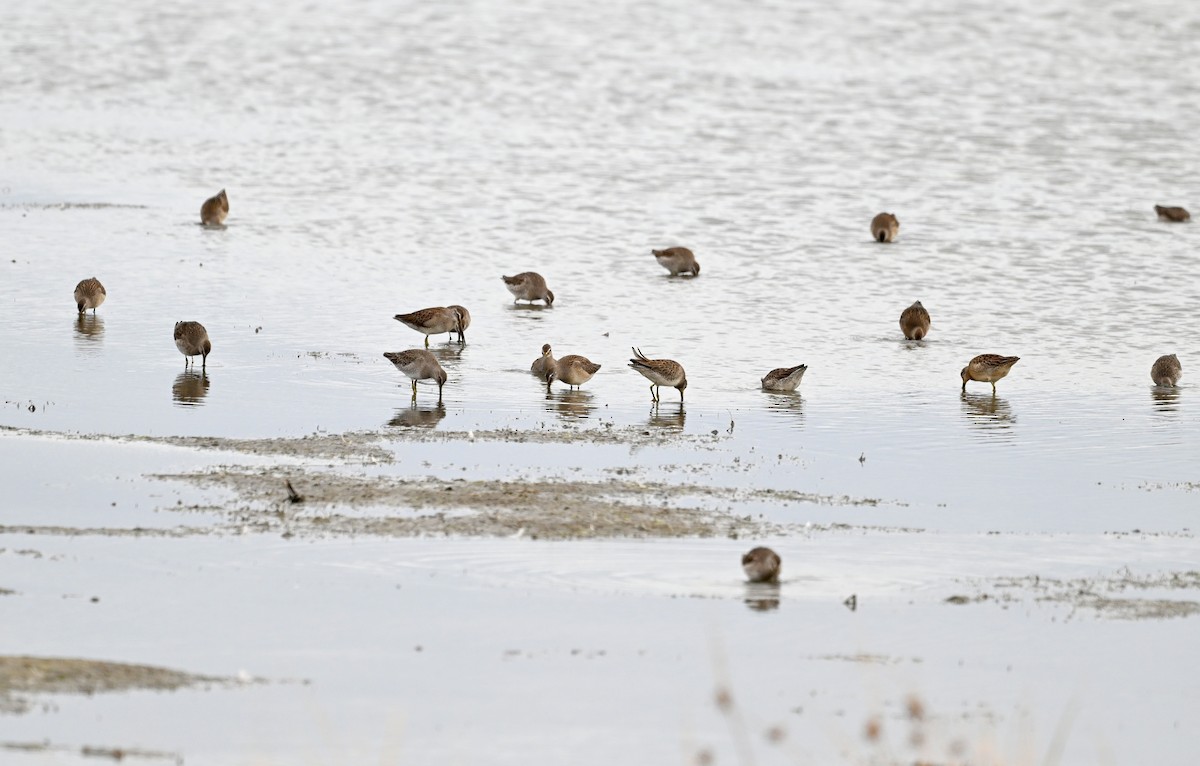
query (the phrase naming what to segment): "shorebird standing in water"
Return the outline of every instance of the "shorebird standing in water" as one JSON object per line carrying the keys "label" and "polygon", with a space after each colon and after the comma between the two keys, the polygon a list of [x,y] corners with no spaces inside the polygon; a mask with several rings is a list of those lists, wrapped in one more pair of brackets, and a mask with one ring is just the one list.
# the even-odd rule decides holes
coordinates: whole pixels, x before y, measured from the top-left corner
{"label": "shorebird standing in water", "polygon": [[542,355],[535,360],[531,365],[531,373],[550,384],[554,372],[555,362],[550,344],[544,344],[542,348]]}
{"label": "shorebird standing in water", "polygon": [[895,215],[884,212],[875,216],[871,223],[871,227],[872,238],[878,242],[893,242],[898,235],[899,223]]}
{"label": "shorebird standing in water", "polygon": [[922,340],[928,333],[931,321],[929,314],[920,301],[916,301],[902,312],[899,321],[900,326],[906,339],[915,340]]}
{"label": "shorebird standing in water", "polygon": [[432,307],[423,309],[407,314],[398,314],[394,316],[395,320],[425,335],[425,347],[429,348],[429,335],[456,332],[461,325],[459,312],[447,307]]}
{"label": "shorebird standing in water", "polygon": [[1190,220],[1190,213],[1185,209],[1181,207],[1162,206],[1156,205],[1154,207],[1157,215],[1160,220],[1171,222],[1186,222]]}
{"label": "shorebird standing in water", "polygon": [[791,368],[778,368],[771,371],[761,379],[762,389],[766,391],[789,392],[794,392],[799,385],[803,376],[807,369],[805,363]]}
{"label": "shorebird standing in water", "polygon": [[994,396],[996,392],[996,382],[1007,375],[1015,363],[1019,361],[1019,357],[1008,357],[991,354],[981,354],[971,359],[967,366],[963,368],[960,374],[963,382],[962,389],[965,393],[967,382],[972,380],[991,383]]}
{"label": "shorebird standing in water", "polygon": [[471,325],[471,316],[469,312],[465,307],[458,305],[452,305],[445,307],[455,313],[457,317],[458,323],[457,330],[460,344],[465,344],[465,330]]}
{"label": "shorebird standing in water", "polygon": [[174,340],[178,350],[185,356],[185,370],[190,362],[194,365],[192,358],[196,355],[202,355],[202,369],[206,369],[206,359],[211,351],[212,346],[205,328],[201,323],[192,321],[176,321],[174,328]]}
{"label": "shorebird standing in water", "polygon": [[90,307],[95,315],[95,309],[106,300],[106,291],[103,285],[94,277],[80,281],[74,290],[74,297],[77,307],[78,313],[82,314]]}
{"label": "shorebird standing in water", "polygon": [[682,273],[689,273],[693,276],[698,276],[700,272],[700,267],[692,251],[685,247],[672,247],[661,250],[651,250],[658,263],[670,272],[670,276],[676,276]]}
{"label": "shorebird standing in water", "polygon": [[223,188],[218,194],[206,200],[202,205],[200,213],[202,224],[210,226],[217,226],[222,225],[229,211],[229,205],[226,192]]}
{"label": "shorebird standing in water", "polygon": [[781,568],[781,559],[774,551],[766,547],[755,547],[742,557],[742,567],[750,583],[778,583]]}
{"label": "shorebird standing in water", "polygon": [[556,360],[547,379],[548,383],[554,380],[558,380],[572,387],[578,387],[587,382],[601,369],[601,365],[593,363],[585,357],[578,355],[567,355]]}
{"label": "shorebird standing in water", "polygon": [[635,358],[630,360],[629,367],[637,371],[651,382],[651,388],[652,398],[655,403],[660,401],[658,389],[662,384],[679,389],[682,403],[687,385],[685,370],[679,363],[669,359],[652,360],[648,358],[637,348],[632,348]]}
{"label": "shorebird standing in water", "polygon": [[1182,374],[1182,368],[1176,354],[1160,356],[1152,365],[1151,376],[1156,385],[1164,387],[1175,387]]}
{"label": "shorebird standing in water", "polygon": [[439,393],[439,403],[442,399],[442,390],[448,376],[432,352],[422,349],[411,349],[400,352],[388,352],[383,355],[398,369],[412,380],[412,399],[415,403],[417,395],[417,381],[431,379],[437,382]]}
{"label": "shorebird standing in water", "polygon": [[524,272],[511,277],[501,276],[507,288],[514,296],[514,303],[523,300],[531,302],[542,299],[547,307],[554,303],[554,293],[548,289],[545,279],[539,274],[535,272]]}

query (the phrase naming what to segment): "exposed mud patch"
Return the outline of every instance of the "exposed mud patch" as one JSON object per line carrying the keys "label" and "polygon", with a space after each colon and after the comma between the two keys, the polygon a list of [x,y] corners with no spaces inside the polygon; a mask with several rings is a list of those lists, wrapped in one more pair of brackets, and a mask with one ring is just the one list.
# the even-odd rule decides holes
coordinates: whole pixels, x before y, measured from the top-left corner
{"label": "exposed mud patch", "polygon": [[[1157,597],[1179,591],[1200,591],[1200,572],[1194,571],[1161,573],[1150,575],[1136,575],[1124,568],[1111,577],[1085,578],[1063,580],[1033,576],[999,578],[989,583],[974,583],[981,591],[969,596],[958,595],[948,598],[947,602],[957,604],[991,601],[1005,606],[1023,601],[1030,597],[1036,602],[1067,605],[1072,609],[1068,619],[1084,608],[1099,617],[1130,620],[1183,618],[1200,614],[1200,602],[1188,599]],[[1123,595],[1131,591],[1140,593]],[[992,592],[985,590],[990,585]]]}
{"label": "exposed mud patch", "polygon": [[0,742],[0,750],[23,752],[78,754],[83,757],[106,759],[121,763],[127,759],[137,760],[162,761],[181,765],[185,762],[183,756],[177,753],[122,747],[104,747],[87,745],[80,747],[53,744],[48,741],[41,742]]}
{"label": "exposed mud patch", "polygon": [[[669,498],[681,490],[664,485],[617,481],[482,481],[425,479],[405,480],[372,476],[348,476],[327,472],[308,472],[298,468],[221,468],[213,471],[150,476],[157,479],[185,482],[201,488],[231,490],[234,498],[211,506],[191,506],[186,509],[227,515],[232,525],[241,524],[249,531],[292,534],[409,536],[426,535],[506,536],[519,535],[549,539],[576,539],[622,537],[740,537],[784,534],[789,528],[719,511],[673,505]],[[305,498],[303,503],[288,502],[287,481]],[[705,493],[705,488],[688,487],[687,494]]]}
{"label": "exposed mud patch", "polygon": [[135,690],[171,691],[198,685],[235,683],[232,679],[190,674],[159,667],[79,659],[18,656],[0,656],[0,713],[25,713],[32,707],[28,695],[47,694],[91,694]]}

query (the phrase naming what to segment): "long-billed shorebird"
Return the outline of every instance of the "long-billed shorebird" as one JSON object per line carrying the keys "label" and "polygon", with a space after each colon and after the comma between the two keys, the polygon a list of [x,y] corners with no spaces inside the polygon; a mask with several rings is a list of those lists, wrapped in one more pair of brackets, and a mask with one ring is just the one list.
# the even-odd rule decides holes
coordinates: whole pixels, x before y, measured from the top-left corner
{"label": "long-billed shorebird", "polygon": [[899,223],[895,215],[891,213],[882,212],[875,216],[871,223],[871,230],[872,238],[879,242],[891,242],[895,240],[898,235]]}
{"label": "long-billed shorebird", "polygon": [[749,581],[753,583],[778,583],[781,567],[781,560],[778,554],[769,548],[760,546],[752,549],[742,556],[742,567]]}
{"label": "long-billed shorebird", "polygon": [[202,355],[202,369],[206,369],[206,359],[212,348],[206,329],[201,323],[193,321],[176,321],[174,328],[174,340],[178,350],[185,356],[185,370],[190,362],[194,365],[192,358],[196,355]]}
{"label": "long-billed shorebird", "polygon": [[200,213],[202,224],[206,225],[215,226],[221,225],[225,219],[229,211],[229,204],[226,192],[223,188],[218,194],[206,200],[202,205]]}
{"label": "long-billed shorebird", "polygon": [[514,296],[514,303],[523,300],[531,302],[542,299],[548,307],[554,303],[554,293],[548,289],[545,279],[539,274],[535,272],[524,272],[513,276],[501,276],[507,288]]}
{"label": "long-billed shorebird", "polygon": [[1156,385],[1166,387],[1175,387],[1182,374],[1181,365],[1175,353],[1159,357],[1154,363],[1151,370],[1151,377]]}
{"label": "long-billed shorebird", "polygon": [[766,391],[789,392],[794,392],[799,385],[807,369],[805,363],[791,368],[779,368],[772,370],[760,380],[762,389]]}
{"label": "long-billed shorebird", "polygon": [[899,321],[900,326],[906,339],[915,340],[921,340],[928,334],[931,322],[929,314],[920,301],[916,301],[902,312]]}
{"label": "long-billed shorebird", "polygon": [[95,309],[106,300],[106,290],[99,280],[94,277],[80,281],[74,290],[74,297],[78,313],[83,314],[89,307],[95,314]]}
{"label": "long-billed shorebird", "polygon": [[680,393],[682,402],[684,398],[684,391],[688,385],[684,368],[678,363],[672,360],[664,359],[653,360],[648,358],[637,348],[632,348],[635,358],[629,360],[629,367],[637,371],[652,383],[651,388],[652,398],[655,403],[660,401],[658,389],[662,384],[678,389]]}
{"label": "long-billed shorebird", "polygon": [[963,368],[960,374],[962,381],[962,389],[965,393],[967,382],[972,380],[991,383],[994,395],[996,391],[995,383],[1007,375],[1015,363],[1020,360],[1018,356],[1007,357],[994,354],[981,354],[971,359],[967,366]]}
{"label": "long-billed shorebird", "polygon": [[1154,208],[1159,219],[1171,222],[1186,222],[1190,220],[1190,214],[1185,208],[1174,206],[1163,206],[1155,205]]}
{"label": "long-billed shorebird", "polygon": [[439,393],[439,403],[442,398],[442,389],[447,379],[447,375],[432,352],[422,349],[411,349],[400,352],[385,352],[384,357],[391,361],[397,369],[412,380],[412,400],[415,401],[417,396],[417,381],[431,379],[437,382]]}
{"label": "long-billed shorebird", "polygon": [[407,314],[397,314],[393,318],[408,327],[425,335],[425,347],[429,348],[429,335],[456,332],[460,326],[460,315],[450,307],[430,307]]}
{"label": "long-billed shorebird", "polygon": [[542,355],[535,360],[531,365],[531,373],[547,383],[551,382],[554,371],[555,363],[550,344],[544,344],[542,348]]}
{"label": "long-billed shorebird", "polygon": [[585,357],[578,355],[567,355],[556,360],[548,381],[558,380],[572,387],[578,387],[587,382],[601,369],[601,365],[593,363]]}
{"label": "long-billed shorebird", "polygon": [[465,343],[465,330],[471,325],[471,316],[469,311],[464,307],[460,305],[451,305],[446,307],[456,314],[458,322],[457,330],[460,343]]}
{"label": "long-billed shorebird", "polygon": [[700,267],[693,253],[689,248],[676,246],[660,250],[651,251],[659,264],[669,271],[671,276],[676,276],[682,273],[689,273],[693,276],[697,276],[700,272]]}

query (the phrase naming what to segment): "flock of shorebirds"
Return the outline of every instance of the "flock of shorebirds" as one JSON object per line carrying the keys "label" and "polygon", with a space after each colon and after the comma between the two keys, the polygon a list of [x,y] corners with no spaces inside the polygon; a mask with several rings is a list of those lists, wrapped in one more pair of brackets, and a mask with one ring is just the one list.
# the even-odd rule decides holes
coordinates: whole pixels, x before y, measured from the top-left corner
{"label": "flock of shorebirds", "polygon": [[[465,343],[465,332],[472,320],[469,311],[459,304],[443,307],[433,307],[394,316],[397,321],[425,335],[425,348],[385,353],[385,357],[412,382],[412,400],[416,401],[418,381],[431,380],[438,384],[439,402],[448,376],[433,353],[428,351],[430,335],[457,334],[459,343]],[[602,368],[582,355],[571,354],[555,359],[550,344],[544,344],[541,355],[531,364],[531,372],[549,385],[557,380],[571,387],[583,386]],[[681,403],[688,384],[684,367],[672,359],[650,359],[635,347],[628,366],[649,380],[653,403],[660,402],[659,388],[665,386],[679,390]],[[995,395],[997,381],[1007,376],[1020,357],[981,353],[970,360],[960,373],[964,392],[969,381],[989,382]],[[185,359],[185,369],[200,355],[204,370],[212,345],[205,327],[197,321],[177,321],[174,327],[174,342]],[[501,278],[516,302],[541,302],[551,307],[555,299],[544,278],[534,271]],[[650,252],[672,277],[682,275],[698,276],[701,268],[690,248],[676,246]],[[898,322],[905,339],[920,341],[927,336],[931,325],[930,314],[918,300],[902,312]],[[806,364],[770,370],[761,380],[762,390],[793,393],[807,370]],[[95,277],[78,282],[74,295],[79,313],[98,308],[106,299],[106,289]],[[1175,387],[1183,372],[1176,354],[1160,356],[1151,367],[1151,378],[1157,386]],[[225,189],[203,202],[201,209],[201,223],[206,226],[223,226],[230,207]],[[881,243],[894,242],[901,226],[895,214],[885,212],[875,216],[870,225],[872,238]],[[1190,214],[1183,207],[1153,206],[1160,220],[1178,223],[1190,221]]]}
{"label": "flock of shorebirds", "polygon": [[[465,343],[465,332],[471,324],[471,313],[460,304],[443,307],[431,307],[393,317],[398,321],[425,336],[425,348],[383,354],[412,382],[412,400],[416,401],[418,380],[433,380],[438,385],[439,401],[448,376],[436,357],[428,349],[430,335],[457,334],[458,343]],[[550,386],[555,379],[571,387],[583,386],[602,368],[582,355],[571,354],[555,359],[550,344],[544,344],[541,355],[531,363],[531,372]],[[671,359],[650,359],[635,347],[628,366],[649,380],[652,400],[658,403],[661,385],[678,389],[681,403],[688,384],[684,367]],[[1006,376],[1020,357],[981,353],[970,360],[960,373],[964,392],[969,381],[989,382],[995,395],[995,383]],[[203,369],[212,346],[203,324],[193,321],[178,321],[174,327],[174,343],[185,358],[185,369],[200,355]],[[742,567],[750,583],[778,583],[781,569],[781,557],[768,547],[755,547],[742,557]],[[542,302],[548,307],[555,299],[544,278],[536,272],[527,272],[501,278],[516,302]],[[684,246],[651,251],[658,262],[673,276],[683,275],[698,276],[701,268],[692,251]],[[930,314],[918,300],[902,312],[898,322],[905,338],[919,341],[926,337],[931,327]],[[803,364],[769,371],[761,380],[762,389],[770,391],[795,392],[808,366]],[[73,293],[79,313],[98,308],[106,299],[105,287],[94,277],[80,282]],[[1151,378],[1157,386],[1175,387],[1183,372],[1176,354],[1160,356],[1151,367]],[[229,211],[229,202],[224,189],[201,206],[201,224],[221,227]],[[901,226],[894,213],[879,213],[870,224],[872,238],[880,243],[894,242]],[[1154,205],[1160,220],[1179,223],[1190,221],[1190,214],[1183,208]]]}

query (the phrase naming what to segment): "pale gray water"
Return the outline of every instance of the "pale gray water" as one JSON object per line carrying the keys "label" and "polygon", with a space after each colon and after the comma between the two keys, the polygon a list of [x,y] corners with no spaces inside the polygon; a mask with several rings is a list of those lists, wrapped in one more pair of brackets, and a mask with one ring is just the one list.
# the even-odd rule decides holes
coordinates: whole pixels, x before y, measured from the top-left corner
{"label": "pale gray water", "polygon": [[[172,7],[136,0],[111,7],[72,1],[14,5],[0,28],[0,403],[0,425],[85,433],[268,436],[423,426],[449,430],[641,424],[699,434],[736,427],[715,455],[426,445],[399,447],[400,473],[428,474],[420,460],[450,461],[499,476],[564,466],[645,468],[697,459],[716,483],[878,497],[901,503],[876,513],[845,507],[813,508],[790,520],[916,525],[945,531],[1084,532],[1196,528],[1200,414],[1190,383],[1200,372],[1200,228],[1156,222],[1154,203],[1200,208],[1193,132],[1200,121],[1200,6],[1078,2],[952,3],[607,3],[217,3]],[[84,476],[110,475],[84,454],[4,437],[0,473],[25,512],[3,511],[6,523],[86,523]],[[443,412],[427,386],[410,410],[406,383],[381,354],[422,343],[391,315],[447,302],[465,304],[474,315],[466,346],[435,344],[450,375]],[[580,394],[546,393],[525,372],[544,342],[605,365]],[[644,379],[624,367],[631,345],[685,364],[690,383],[682,411],[672,390],[653,411]],[[169,332],[179,318],[205,322],[215,344],[205,379],[187,378]],[[994,399],[985,383],[960,396],[958,370],[981,351],[1022,356]],[[499,275],[540,270],[558,297],[552,310],[514,308]],[[703,267],[699,279],[668,279],[648,250],[673,244],[690,245]],[[765,395],[756,386],[769,368],[807,362],[800,398]],[[70,293],[78,280],[101,278],[110,296],[93,319],[77,320]],[[896,318],[916,298],[933,314],[929,341],[904,343]],[[1184,386],[1170,393],[1153,390],[1148,368],[1161,353],[1180,355]],[[232,206],[226,229],[196,226],[200,202],[224,186]],[[900,241],[886,247],[870,242],[867,223],[881,209],[900,217]],[[798,458],[739,468],[751,453]],[[122,507],[120,521],[153,525]]]}

